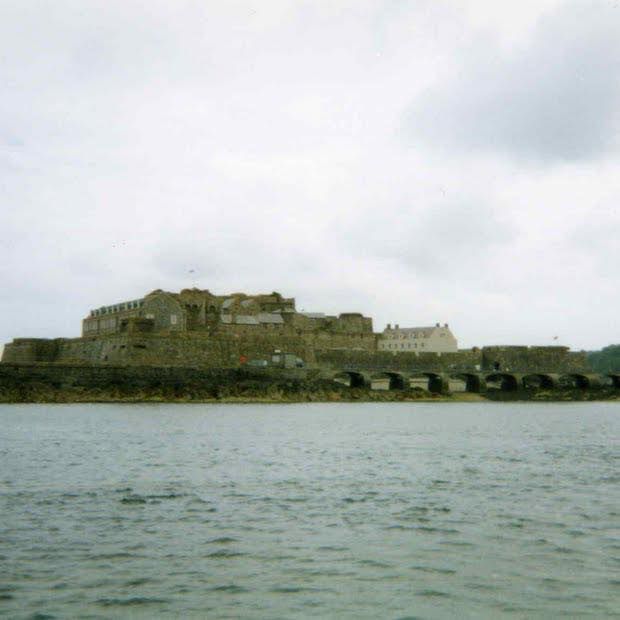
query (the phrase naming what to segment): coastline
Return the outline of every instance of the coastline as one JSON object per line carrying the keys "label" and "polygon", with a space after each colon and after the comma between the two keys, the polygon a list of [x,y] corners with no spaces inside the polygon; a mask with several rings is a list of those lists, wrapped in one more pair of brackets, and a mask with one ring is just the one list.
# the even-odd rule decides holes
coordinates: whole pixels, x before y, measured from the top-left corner
{"label": "coastline", "polygon": [[275,389],[242,393],[227,393],[215,394],[211,391],[162,389],[128,391],[116,389],[80,389],[54,388],[50,386],[29,386],[28,389],[0,389],[0,404],[41,404],[102,403],[136,404],[141,403],[248,404],[325,403],[368,403],[372,402],[391,403],[424,403],[439,402],[443,403],[528,402],[565,402],[620,401],[620,391],[603,389],[594,391],[566,390],[530,392],[511,392],[493,391],[481,394],[465,392],[449,393],[433,393],[421,390],[401,391],[374,390],[349,388],[297,392]]}

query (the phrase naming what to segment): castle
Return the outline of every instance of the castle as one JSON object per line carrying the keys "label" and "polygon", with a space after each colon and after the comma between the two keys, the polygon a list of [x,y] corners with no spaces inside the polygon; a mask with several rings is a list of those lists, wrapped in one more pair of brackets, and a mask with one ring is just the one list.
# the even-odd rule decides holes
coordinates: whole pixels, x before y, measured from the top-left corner
{"label": "castle", "polygon": [[34,363],[211,368],[234,368],[247,363],[271,361],[274,354],[282,353],[308,367],[323,368],[364,368],[469,370],[535,368],[563,371],[587,368],[584,354],[571,352],[565,347],[487,347],[458,351],[457,341],[447,324],[420,328],[387,327],[382,333],[374,333],[372,319],[357,312],[342,313],[338,316],[297,311],[294,298],[286,298],[277,292],[255,295],[236,293],[221,296],[195,288],[173,293],[158,289],[140,298],[93,309],[83,321],[81,337],[48,339],[17,338],[5,346],[2,363]]}
{"label": "castle", "polygon": [[[290,336],[306,334],[328,334],[342,345],[373,349],[374,339],[372,320],[357,313],[346,313],[331,317],[321,313],[297,312],[294,298],[286,298],[276,291],[269,294],[250,295],[239,293],[222,296],[214,295],[209,290],[186,289],[178,293],[166,292],[158,289],[140,299],[94,309],[83,322],[82,337],[89,337],[131,331],[249,336],[274,335]],[[354,343],[346,337],[356,337]]]}
{"label": "castle", "polygon": [[158,289],[141,298],[93,309],[82,323],[82,337],[70,339],[38,339],[18,338],[5,346],[3,362],[41,362],[181,365],[205,367],[229,367],[238,364],[239,360],[270,357],[275,349],[286,351],[309,363],[315,361],[315,351],[336,349],[374,352],[377,348],[377,335],[373,332],[372,319],[355,312],[332,316],[321,313],[297,312],[294,298],[287,298],[276,292],[254,295],[238,293],[223,296],[212,294],[209,290],[187,289],[174,293]]}

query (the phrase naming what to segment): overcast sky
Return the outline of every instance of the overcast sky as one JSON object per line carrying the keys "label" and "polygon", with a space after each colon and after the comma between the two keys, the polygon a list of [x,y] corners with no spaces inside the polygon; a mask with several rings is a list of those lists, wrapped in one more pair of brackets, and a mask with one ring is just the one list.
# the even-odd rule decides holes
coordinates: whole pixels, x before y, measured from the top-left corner
{"label": "overcast sky", "polygon": [[563,344],[592,350],[620,340],[618,313],[620,306],[620,1],[533,0],[515,2],[414,0],[352,1],[3,0],[0,11],[0,342],[19,336],[78,336],[81,320],[92,307],[140,297],[154,289],[207,288],[216,293],[278,291],[297,298],[298,309],[329,312],[360,311],[373,317],[377,332],[388,322],[411,326],[448,322],[462,346],[501,344]]}

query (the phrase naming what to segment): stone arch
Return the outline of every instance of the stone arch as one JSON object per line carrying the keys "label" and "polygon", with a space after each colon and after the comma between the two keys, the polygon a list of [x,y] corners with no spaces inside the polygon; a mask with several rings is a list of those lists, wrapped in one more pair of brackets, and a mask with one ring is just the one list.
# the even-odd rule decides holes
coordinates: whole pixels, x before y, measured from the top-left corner
{"label": "stone arch", "polygon": [[409,381],[402,373],[395,371],[383,371],[372,374],[370,378],[371,382],[383,379],[388,379],[389,383],[388,388],[390,390],[401,390],[408,389],[409,385]]}
{"label": "stone arch", "polygon": [[363,375],[365,374],[355,371],[347,371],[340,371],[334,374],[332,378],[336,382],[344,384],[352,388],[359,388],[368,387],[370,383],[368,379]]}
{"label": "stone arch", "polygon": [[493,373],[486,376],[485,381],[489,384],[496,384],[496,386],[490,386],[503,391],[516,391],[519,389],[520,383],[518,376],[511,373]]}
{"label": "stone arch", "polygon": [[523,386],[526,389],[532,389],[537,390],[544,389],[548,390],[557,388],[559,385],[559,377],[556,375],[545,373],[533,373],[524,376],[522,380]]}
{"label": "stone arch", "polygon": [[464,382],[466,392],[475,393],[480,393],[486,391],[486,383],[483,377],[480,374],[463,372],[464,373],[457,373],[450,375],[451,378],[460,380]]}
{"label": "stone arch", "polygon": [[438,373],[430,372],[419,372],[411,375],[410,380],[413,387],[421,379],[425,379],[426,385],[425,389],[433,393],[441,393],[446,391],[448,387],[448,381],[446,377]]}
{"label": "stone arch", "polygon": [[595,375],[579,373],[568,373],[560,376],[560,383],[562,387],[577,389],[588,389],[600,386],[600,380]]}

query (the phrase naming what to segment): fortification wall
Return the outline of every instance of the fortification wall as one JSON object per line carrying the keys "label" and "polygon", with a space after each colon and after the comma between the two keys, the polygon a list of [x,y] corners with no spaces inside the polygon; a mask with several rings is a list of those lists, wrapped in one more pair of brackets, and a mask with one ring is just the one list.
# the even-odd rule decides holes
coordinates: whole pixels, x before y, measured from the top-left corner
{"label": "fortification wall", "polygon": [[304,338],[275,336],[271,337],[243,334],[230,334],[211,337],[207,334],[139,334],[126,333],[87,338],[65,339],[16,339],[4,347],[2,363],[23,363],[50,362],[62,364],[102,364],[207,367],[233,367],[238,365],[241,356],[259,359],[269,359],[276,348],[294,354],[311,363],[315,362],[314,350]]}
{"label": "fortification wall", "polygon": [[376,351],[375,334],[342,335],[316,334],[286,335],[276,331],[258,334],[250,332],[210,335],[206,333],[121,333],[91,338],[63,339],[17,339],[5,346],[2,362],[10,363],[54,362],[64,364],[99,364],[169,366],[209,368],[229,368],[239,366],[241,356],[250,359],[269,359],[275,349],[298,356],[310,366],[318,366],[323,368],[390,369],[414,372],[418,371],[455,372],[480,370],[484,372],[498,370],[510,372],[590,372],[586,352],[570,352],[566,347],[487,347],[480,349],[463,350],[453,353],[429,353]]}
{"label": "fortification wall", "polygon": [[11,363],[28,363],[40,361],[45,362],[55,361],[57,357],[59,349],[62,345],[65,339],[47,339],[25,338],[16,338],[10,343],[5,344],[1,361]]}
{"label": "fortification wall", "polygon": [[353,368],[361,370],[372,370],[378,368],[413,372],[417,371],[456,372],[463,370],[475,370],[480,368],[482,363],[482,353],[478,348],[450,353],[431,353],[401,352],[395,353],[388,351],[352,351],[348,350],[316,351],[317,364],[323,367],[336,368]]}
{"label": "fortification wall", "polygon": [[172,387],[211,387],[215,389],[254,377],[265,380],[304,380],[316,378],[316,373],[305,369],[277,369],[272,370],[252,369],[204,369],[179,367],[92,365],[79,365],[44,363],[28,364],[17,364],[1,363],[0,368],[0,389],[13,389],[21,386],[46,385],[55,388],[98,388],[108,390],[115,387],[136,390],[152,388],[157,386]]}
{"label": "fortification wall", "polygon": [[572,352],[566,347],[538,347],[516,346],[495,346],[491,347],[483,347],[482,352],[483,357],[482,369],[486,371],[498,370],[513,372],[528,372],[534,370],[552,372],[586,372],[590,371],[586,352]]}
{"label": "fortification wall", "polygon": [[207,368],[228,368],[238,366],[241,356],[251,359],[270,359],[275,348],[296,355],[312,365],[314,361],[314,349],[301,337],[233,335],[212,337],[207,334],[191,334],[181,333],[159,334],[122,333],[92,338],[49,340],[38,339],[19,340],[7,345],[2,359],[4,363],[54,362],[64,364],[104,364],[202,367]]}

